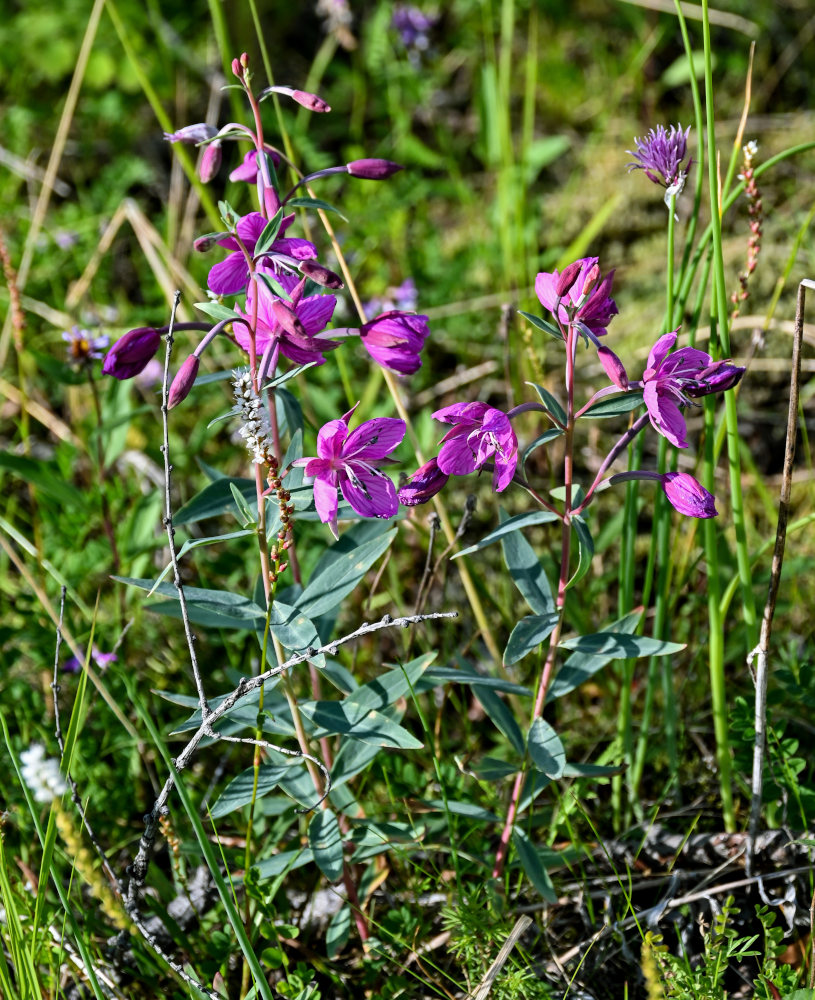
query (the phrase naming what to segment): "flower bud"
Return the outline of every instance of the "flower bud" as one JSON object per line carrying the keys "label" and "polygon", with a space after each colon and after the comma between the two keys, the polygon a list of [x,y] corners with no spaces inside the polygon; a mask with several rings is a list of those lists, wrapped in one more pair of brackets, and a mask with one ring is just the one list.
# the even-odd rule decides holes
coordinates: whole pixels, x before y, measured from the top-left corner
{"label": "flower bud", "polygon": [[685,385],[684,390],[687,396],[694,398],[698,398],[702,396],[731,389],[740,381],[746,369],[743,367],[734,365],[728,361],[722,360],[712,364],[698,375],[694,383]]}
{"label": "flower bud", "polygon": [[199,177],[204,184],[208,183],[215,177],[220,167],[222,158],[221,141],[214,141],[206,146],[201,157],[198,169]]}
{"label": "flower bud", "polygon": [[299,104],[309,110],[320,113],[325,113],[330,112],[331,108],[327,103],[317,95],[300,90],[294,89],[289,96]]}
{"label": "flower bud", "polygon": [[226,232],[211,233],[205,234],[195,239],[193,243],[194,250],[201,253],[209,251],[213,246],[217,245],[219,241],[230,237],[232,233]]}
{"label": "flower bud", "polygon": [[382,180],[388,178],[404,168],[396,163],[385,159],[365,158],[350,162],[346,165],[346,169],[349,174],[355,177],[374,180]]}
{"label": "flower bud", "polygon": [[626,371],[621,361],[616,354],[603,344],[597,350],[598,357],[606,373],[614,385],[623,390],[627,390],[629,383]]}
{"label": "flower bud", "polygon": [[449,475],[445,474],[439,469],[437,459],[433,458],[418,469],[408,481],[398,492],[398,500],[404,506],[417,506],[427,502],[442,489],[449,479]]}
{"label": "flower bud", "polygon": [[154,328],[137,328],[126,333],[110,348],[103,365],[103,372],[120,380],[129,379],[141,373],[157,351],[162,337]]}
{"label": "flower bud", "polygon": [[557,297],[561,298],[567,294],[574,284],[578,277],[584,264],[583,260],[577,260],[565,268],[554,280],[554,290]]}
{"label": "flower bud", "polygon": [[715,506],[715,497],[706,490],[694,477],[687,473],[668,472],[662,476],[662,488],[670,503],[678,512],[688,516],[699,518],[710,518],[718,515]]}
{"label": "flower bud", "polygon": [[200,143],[213,138],[219,130],[214,126],[203,123],[199,123],[186,126],[172,133],[164,133],[165,140],[172,142],[180,142],[193,145]]}
{"label": "flower bud", "polygon": [[294,310],[286,303],[280,299],[273,299],[271,309],[275,319],[285,331],[303,337],[307,336],[306,330]]}
{"label": "flower bud", "polygon": [[187,357],[176,374],[170,387],[168,395],[168,409],[172,409],[184,400],[192,389],[198,373],[200,362],[198,356],[193,354]]}
{"label": "flower bud", "polygon": [[334,272],[313,260],[306,260],[299,263],[299,269],[301,273],[318,284],[325,287],[333,289],[339,289],[343,287],[343,283],[340,277]]}
{"label": "flower bud", "polygon": [[240,62],[237,58],[233,58],[231,65],[231,68],[233,73],[238,79],[242,79],[243,71]]}

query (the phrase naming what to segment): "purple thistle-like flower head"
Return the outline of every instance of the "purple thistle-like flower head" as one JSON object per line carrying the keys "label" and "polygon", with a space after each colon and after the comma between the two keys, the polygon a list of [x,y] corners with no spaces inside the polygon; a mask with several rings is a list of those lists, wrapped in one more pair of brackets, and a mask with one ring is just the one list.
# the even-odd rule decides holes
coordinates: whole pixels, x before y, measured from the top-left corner
{"label": "purple thistle-like flower head", "polygon": [[669,472],[662,476],[662,488],[669,501],[678,512],[687,516],[698,518],[710,518],[718,515],[715,506],[715,497],[708,491],[691,475],[687,473]]}
{"label": "purple thistle-like flower head", "polygon": [[[614,273],[613,269],[598,281],[599,271],[597,256],[578,260],[566,268],[562,274],[558,271],[538,273],[535,284],[535,290],[541,304],[564,324],[569,322],[569,309],[574,313],[574,319],[584,325],[596,336],[605,336],[610,319],[617,314],[618,309],[611,295]],[[580,265],[579,273],[575,274],[575,265]],[[565,294],[558,293],[565,288]]]}
{"label": "purple thistle-like flower head", "polygon": [[103,365],[103,372],[120,380],[129,379],[141,373],[155,354],[161,341],[161,335],[154,328],[138,328],[128,332],[115,342],[108,352]]}
{"label": "purple thistle-like flower head", "polygon": [[629,172],[634,169],[642,169],[652,182],[667,188],[680,190],[692,161],[684,163],[687,152],[687,141],[690,130],[690,126],[683,132],[680,126],[671,126],[669,131],[659,125],[642,138],[635,137],[636,151],[626,151],[634,157],[634,161],[628,164]]}
{"label": "purple thistle-like flower head", "polygon": [[427,316],[404,313],[398,310],[392,310],[378,316],[360,328],[360,335],[363,344],[373,359],[383,367],[402,375],[414,374],[422,365],[420,354],[425,340],[430,332]]}
{"label": "purple thistle-like flower head", "polygon": [[738,382],[745,370],[726,361],[714,362],[706,352],[688,347],[670,353],[677,340],[677,331],[662,335],[650,351],[646,369],[640,384],[643,388],[643,397],[653,427],[676,447],[687,447],[685,422],[680,409],[681,405],[690,405],[691,399],[730,388]]}
{"label": "purple thistle-like flower head", "polygon": [[[274,277],[291,298],[287,304],[276,297],[262,281],[257,284],[258,303],[255,348],[258,356],[264,355],[273,343],[282,354],[296,364],[323,363],[325,353],[339,346],[339,341],[318,336],[331,319],[336,305],[336,296],[327,294],[302,297],[306,279],[297,280],[293,275],[281,274]],[[233,330],[236,341],[248,353],[250,349],[249,329],[242,323],[235,322]],[[236,304],[235,311],[249,323],[253,314],[254,285],[246,296],[246,313]]]}
{"label": "purple thistle-like flower head", "polygon": [[395,418],[375,418],[361,424],[353,431],[349,432],[349,421],[356,407],[339,419],[331,421],[322,427],[318,434],[317,445],[318,457],[298,459],[292,464],[304,467],[305,476],[313,478],[315,506],[322,522],[328,524],[337,538],[337,516],[339,491],[353,509],[363,517],[391,518],[398,512],[398,504],[395,487],[390,478],[380,470],[379,466],[402,441],[406,430],[405,421]]}
{"label": "purple thistle-like flower head", "polygon": [[440,470],[437,458],[433,458],[418,469],[398,492],[398,500],[404,506],[416,506],[426,503],[442,489],[449,479],[449,475]]}
{"label": "purple thistle-like flower head", "polygon": [[78,365],[86,365],[95,360],[101,359],[109,345],[109,337],[105,335],[94,336],[87,330],[75,325],[70,330],[62,333],[62,338],[67,344],[68,360]]}
{"label": "purple thistle-like flower head", "polygon": [[508,416],[501,411],[482,402],[456,403],[432,413],[433,418],[454,426],[444,437],[438,457],[438,468],[447,475],[467,475],[481,468],[491,458],[494,464],[493,487],[494,492],[501,492],[510,484],[516,470],[518,442]]}
{"label": "purple thistle-like flower head", "polygon": [[[210,270],[207,281],[210,289],[220,296],[238,293],[246,286],[249,276],[249,266],[237,240],[230,236],[218,241],[219,245],[235,251]],[[264,255],[264,260],[276,268],[278,262],[295,268],[299,262],[317,257],[317,249],[310,241],[299,238],[283,238],[282,235],[294,219],[292,215],[283,219],[277,239],[273,242]],[[240,218],[236,225],[237,235],[250,255],[254,254],[255,246],[268,221],[262,214],[254,212]]]}

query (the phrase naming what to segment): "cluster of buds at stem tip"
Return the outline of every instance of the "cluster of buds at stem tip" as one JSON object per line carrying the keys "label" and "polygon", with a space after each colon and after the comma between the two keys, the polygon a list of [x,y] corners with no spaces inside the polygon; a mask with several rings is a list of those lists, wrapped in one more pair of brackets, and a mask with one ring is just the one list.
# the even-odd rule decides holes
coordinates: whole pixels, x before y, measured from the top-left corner
{"label": "cluster of buds at stem tip", "polygon": [[758,146],[754,139],[743,146],[743,169],[739,177],[744,183],[746,196],[748,200],[748,211],[750,222],[750,235],[748,242],[746,268],[739,275],[739,289],[730,296],[734,306],[731,319],[735,319],[739,312],[740,306],[749,296],[748,283],[752,274],[756,267],[761,245],[762,227],[762,202],[755,178],[753,167],[753,160],[758,150]]}

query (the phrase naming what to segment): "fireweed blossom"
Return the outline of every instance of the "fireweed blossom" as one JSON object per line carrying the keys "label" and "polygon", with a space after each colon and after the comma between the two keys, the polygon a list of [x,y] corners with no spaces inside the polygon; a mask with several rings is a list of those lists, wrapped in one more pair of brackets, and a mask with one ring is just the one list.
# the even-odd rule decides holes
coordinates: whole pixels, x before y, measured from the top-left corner
{"label": "fireweed blossom", "polygon": [[683,132],[680,126],[671,126],[669,131],[660,125],[641,138],[635,137],[636,151],[627,151],[635,160],[627,165],[629,170],[642,169],[651,181],[666,188],[665,201],[669,206],[671,196],[680,194],[683,189],[687,174],[693,161],[690,159],[685,163],[690,126]]}
{"label": "fireweed blossom", "polygon": [[[576,261],[561,273],[557,271],[538,273],[535,283],[535,290],[540,303],[565,326],[571,320],[580,323],[597,337],[604,336],[611,318],[619,312],[614,299],[610,296],[615,270],[611,270],[599,280],[599,257],[588,257]],[[565,292],[559,295],[559,279],[566,277],[568,285],[574,266],[579,264],[579,270]]]}
{"label": "fireweed blossom", "polygon": [[353,509],[363,517],[391,518],[398,512],[398,503],[394,483],[377,467],[401,443],[406,431],[405,421],[395,418],[374,418],[363,423],[349,433],[349,422],[356,406],[340,418],[324,425],[318,433],[317,444],[318,457],[297,459],[291,464],[304,467],[305,476],[313,479],[315,505],[321,521],[328,524],[333,535],[338,538],[337,519],[339,491]]}
{"label": "fireweed blossom", "polygon": [[706,352],[688,346],[669,354],[676,342],[677,334],[676,330],[660,337],[649,353],[647,364],[641,383],[631,383],[632,388],[641,388],[652,426],[672,444],[682,449],[689,446],[685,439],[686,425],[680,409],[681,405],[691,405],[694,398],[731,388],[737,384],[746,370],[727,361],[714,362]]}
{"label": "fireweed blossom", "polygon": [[[237,238],[231,236],[217,241],[218,245],[235,251],[210,270],[207,281],[209,289],[219,295],[235,294],[243,290],[249,280],[249,266]],[[310,241],[300,238],[283,238],[282,235],[294,219],[292,214],[282,220],[278,236],[263,256],[265,261],[277,269],[278,264],[295,268],[299,261],[317,258],[317,250]],[[250,255],[254,254],[255,246],[268,221],[262,214],[254,212],[240,218],[236,227],[237,235]]]}
{"label": "fireweed blossom", "polygon": [[[306,279],[297,280],[293,275],[281,274],[274,277],[290,297],[289,302],[274,296],[263,282],[251,286],[246,298],[246,313],[236,306],[236,312],[249,323],[253,310],[254,295],[258,296],[255,347],[258,357],[270,350],[278,352],[297,364],[323,364],[324,353],[339,346],[339,341],[318,337],[332,317],[336,303],[336,297],[330,294],[301,297]],[[248,353],[250,348],[250,334],[246,325],[235,322],[233,329],[234,336],[240,347]]]}
{"label": "fireweed blossom", "polygon": [[371,356],[379,365],[400,375],[414,374],[422,365],[420,354],[425,340],[430,333],[428,317],[424,315],[408,314],[395,309],[376,317],[361,327],[359,331],[363,345]]}
{"label": "fireweed blossom", "polygon": [[437,461],[438,469],[446,475],[467,475],[481,468],[491,458],[494,464],[493,487],[494,492],[502,492],[510,483],[514,475],[517,463],[518,442],[508,416],[501,411],[482,402],[452,404],[433,413],[432,418],[453,425],[443,438]]}
{"label": "fireweed blossom", "polygon": [[433,458],[418,469],[398,491],[398,500],[404,506],[416,506],[426,503],[442,489],[449,479],[449,475],[439,469],[437,458]]}

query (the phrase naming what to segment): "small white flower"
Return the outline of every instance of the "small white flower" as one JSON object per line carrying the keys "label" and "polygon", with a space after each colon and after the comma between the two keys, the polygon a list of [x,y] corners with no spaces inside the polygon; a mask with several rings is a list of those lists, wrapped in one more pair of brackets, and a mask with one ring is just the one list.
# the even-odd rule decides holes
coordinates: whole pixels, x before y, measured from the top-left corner
{"label": "small white flower", "polygon": [[59,761],[55,758],[46,758],[44,748],[39,744],[35,743],[20,754],[21,772],[23,780],[33,794],[35,801],[42,803],[48,803],[60,796],[69,788],[59,770]]}
{"label": "small white flower", "polygon": [[242,425],[238,432],[245,440],[246,446],[255,463],[262,464],[266,461],[266,455],[273,449],[273,443],[269,415],[260,397],[255,393],[249,371],[236,371],[233,385],[235,398],[238,404],[238,412]]}

